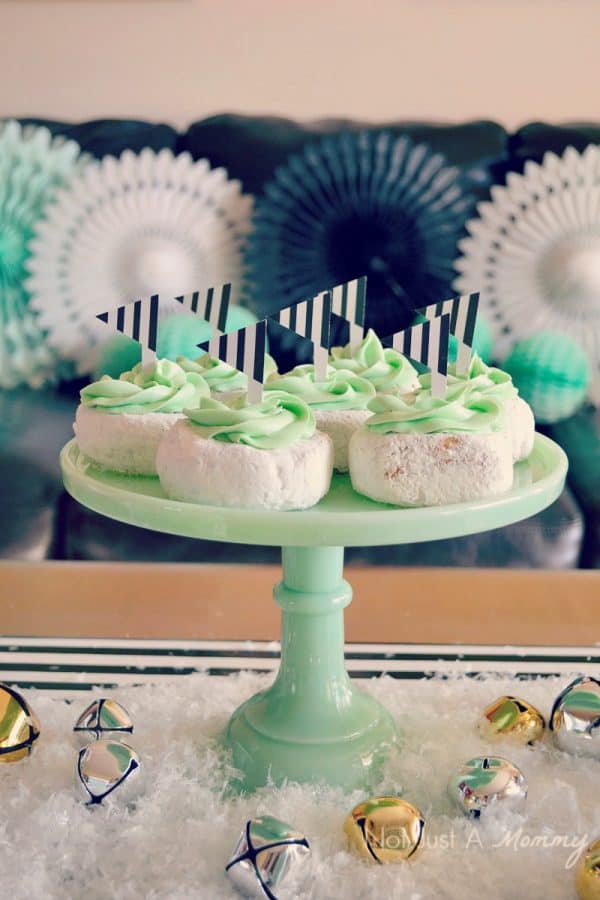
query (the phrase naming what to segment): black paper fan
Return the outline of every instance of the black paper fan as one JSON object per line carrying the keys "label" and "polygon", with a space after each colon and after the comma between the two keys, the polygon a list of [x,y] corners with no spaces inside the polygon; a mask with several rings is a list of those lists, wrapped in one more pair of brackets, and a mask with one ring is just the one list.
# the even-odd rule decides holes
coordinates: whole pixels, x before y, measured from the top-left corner
{"label": "black paper fan", "polygon": [[450,296],[458,241],[474,204],[458,169],[449,165],[443,155],[433,152],[428,145],[384,131],[343,132],[306,146],[303,152],[290,158],[286,165],[277,169],[258,203],[254,219],[254,229],[247,252],[251,283],[249,304],[260,317],[328,287],[368,275],[367,325],[384,335],[410,324],[414,309]]}

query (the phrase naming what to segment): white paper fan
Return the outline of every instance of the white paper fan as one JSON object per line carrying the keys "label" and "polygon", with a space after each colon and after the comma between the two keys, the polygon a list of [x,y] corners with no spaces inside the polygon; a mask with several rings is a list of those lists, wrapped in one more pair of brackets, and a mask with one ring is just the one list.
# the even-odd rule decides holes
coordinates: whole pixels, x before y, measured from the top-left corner
{"label": "white paper fan", "polygon": [[482,306],[494,331],[494,349],[501,361],[516,341],[539,331],[555,331],[571,335],[586,351],[596,376],[591,391],[593,399],[600,402],[600,145],[591,145],[581,154],[570,146],[561,157],[546,152],[541,165],[528,160],[523,174],[509,173],[505,187],[497,186],[491,189],[492,201],[478,205],[479,218],[469,221],[466,226],[471,236],[458,243],[463,255],[454,265],[460,273],[454,286],[462,292],[480,289]]}
{"label": "white paper fan", "polygon": [[[91,166],[59,193],[32,238],[27,286],[43,326],[48,330],[48,340],[61,356],[74,362],[80,375],[92,370],[99,345],[107,341],[106,327],[94,319],[96,314],[148,294],[177,295],[229,282],[235,286],[231,300],[235,303],[242,278],[242,243],[250,227],[252,196],[242,195],[239,182],[228,179],[224,168],[211,169],[207,159],[194,162],[187,152],[175,157],[171,152],[144,150],[138,155],[126,150],[119,159],[110,156]],[[171,307],[162,303],[162,312]]]}

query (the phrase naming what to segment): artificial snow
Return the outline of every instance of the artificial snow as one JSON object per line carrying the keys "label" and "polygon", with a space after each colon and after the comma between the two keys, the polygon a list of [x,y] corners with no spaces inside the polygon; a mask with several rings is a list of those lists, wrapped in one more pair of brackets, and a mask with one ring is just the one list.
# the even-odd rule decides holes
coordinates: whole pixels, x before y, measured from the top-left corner
{"label": "artificial snow", "polygon": [[[110,900],[178,900],[234,898],[238,896],[222,870],[247,818],[269,812],[305,832],[312,846],[309,861],[283,897],[318,900],[368,898],[423,900],[485,898],[492,900],[574,900],[574,864],[585,845],[600,835],[600,761],[566,755],[553,747],[550,739],[535,750],[505,742],[488,744],[477,734],[476,723],[482,708],[504,692],[527,698],[547,716],[554,697],[569,679],[514,680],[456,678],[409,682],[387,678],[361,683],[391,710],[403,731],[403,748],[388,761],[378,794],[400,794],[423,810],[429,827],[424,851],[414,862],[384,867],[364,862],[348,852],[342,826],[347,812],[365,796],[320,786],[265,787],[252,795],[230,798],[224,792],[227,758],[214,740],[237,704],[270,682],[267,676],[246,673],[225,678],[197,674],[160,687],[150,685],[113,692],[134,718],[135,732],[129,740],[141,755],[145,781],[135,807],[123,807],[116,792],[104,807],[89,809],[79,799],[74,778],[77,751],[70,732],[74,721],[92,698],[87,692],[70,704],[32,690],[25,693],[41,721],[42,735],[31,757],[18,764],[0,765],[0,867],[3,897],[12,900]],[[490,754],[504,755],[521,768],[530,783],[526,815],[499,815],[492,821],[470,821],[454,810],[445,789],[451,771],[472,756]]]}

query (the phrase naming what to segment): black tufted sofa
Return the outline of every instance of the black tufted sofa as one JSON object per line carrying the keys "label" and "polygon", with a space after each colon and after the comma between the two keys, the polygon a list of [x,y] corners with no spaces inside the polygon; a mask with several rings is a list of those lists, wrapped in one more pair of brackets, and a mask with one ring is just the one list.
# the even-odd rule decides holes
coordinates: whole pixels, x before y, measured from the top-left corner
{"label": "black tufted sofa", "polygon": [[[336,131],[383,127],[425,142],[459,167],[478,200],[487,199],[491,184],[502,183],[507,171],[522,171],[526,159],[540,160],[548,149],[560,154],[570,144],[581,150],[591,142],[600,142],[600,126],[585,123],[557,126],[531,122],[511,135],[496,122],[478,121],[455,125],[418,122],[397,122],[372,125],[337,118],[301,124],[288,119],[225,114],[198,121],[181,134],[168,125],[134,121],[104,120],[75,124],[24,118],[21,122],[39,124],[78,142],[83,150],[98,158],[130,149],[136,152],[146,147],[191,153],[194,158],[207,157],[214,166],[224,166],[232,177],[238,178],[247,192],[259,195],[276,167],[309,142]],[[186,540],[130,527],[101,517],[75,503],[63,491],[58,464],[59,449],[70,436],[79,385],[68,384],[53,392],[0,391],[0,485],[2,501],[2,526],[0,530],[0,557],[36,560],[47,559],[165,561],[269,561],[277,559],[277,550]],[[358,548],[347,553],[350,561],[376,564],[488,566],[553,568],[596,567],[600,564],[600,413],[586,408],[548,432],[563,445],[571,460],[569,486],[555,504],[530,520],[480,535],[403,547]]]}

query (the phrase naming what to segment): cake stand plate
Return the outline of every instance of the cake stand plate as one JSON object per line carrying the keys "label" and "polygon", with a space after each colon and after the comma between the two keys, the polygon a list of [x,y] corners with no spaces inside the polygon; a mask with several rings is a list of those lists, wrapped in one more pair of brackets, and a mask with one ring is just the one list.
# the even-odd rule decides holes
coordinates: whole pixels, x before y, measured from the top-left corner
{"label": "cake stand plate", "polygon": [[328,495],[313,509],[295,512],[276,512],[214,507],[167,500],[157,478],[120,475],[94,467],[71,440],[60,453],[64,484],[74,498],[91,509],[124,522],[167,533],[203,539],[282,546],[283,577],[274,590],[275,599],[282,609],[281,665],[273,686],[244,702],[231,717],[223,737],[238,773],[236,787],[249,791],[270,781],[322,781],[348,789],[370,789],[380,777],[381,764],[399,738],[393,719],[375,699],[352,686],[344,665],[343,609],[351,600],[352,590],[343,577],[343,547],[407,543],[459,536],[503,526],[539,512],[560,496],[568,467],[565,453],[549,439],[537,434],[530,459],[516,465],[512,490],[491,499],[438,507],[406,509],[376,503],[353,492],[348,476],[335,475]]}

